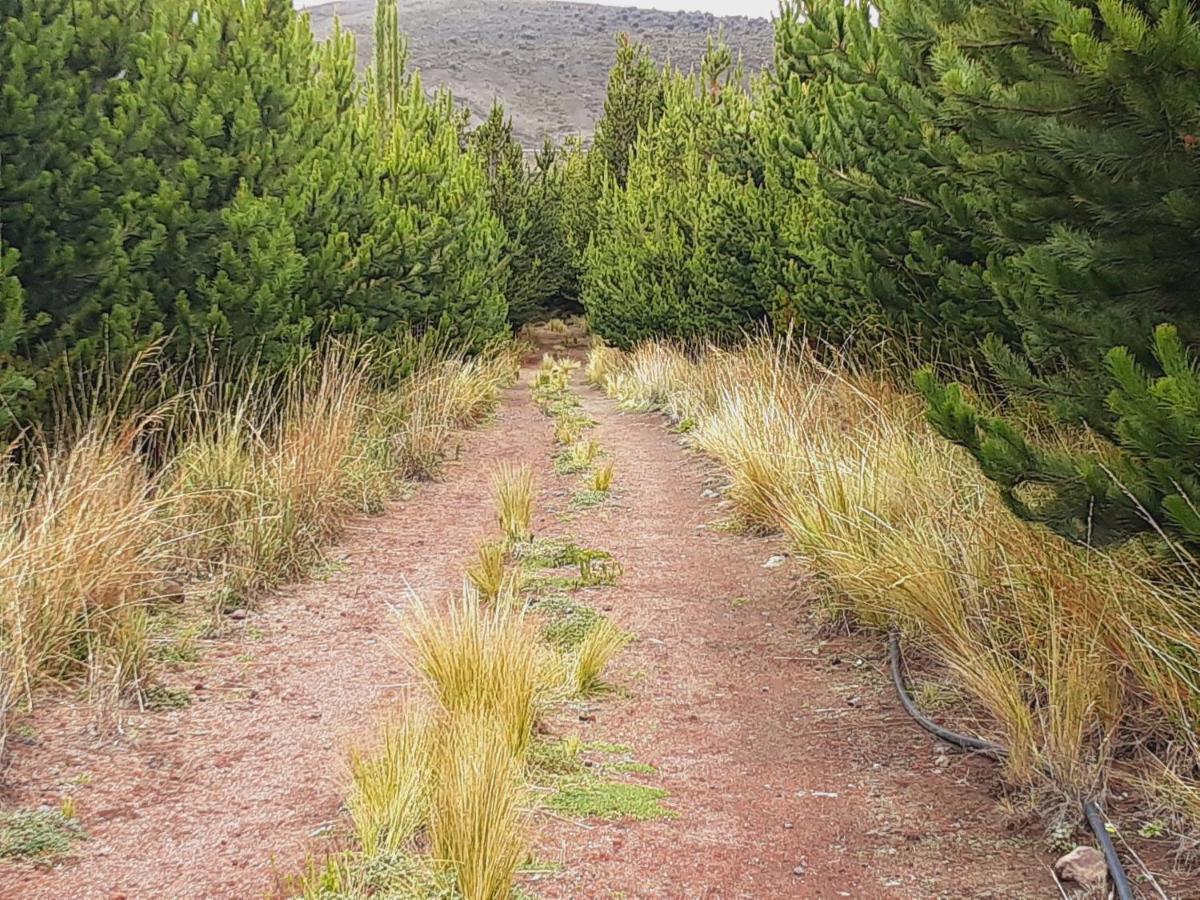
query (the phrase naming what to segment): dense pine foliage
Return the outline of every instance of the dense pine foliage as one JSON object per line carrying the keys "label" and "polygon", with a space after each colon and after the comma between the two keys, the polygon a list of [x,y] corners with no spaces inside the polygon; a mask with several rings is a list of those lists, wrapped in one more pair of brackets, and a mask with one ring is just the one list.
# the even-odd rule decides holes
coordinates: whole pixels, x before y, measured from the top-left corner
{"label": "dense pine foliage", "polygon": [[[924,368],[917,377],[938,430],[970,450],[1018,513],[1078,538],[1102,542],[1159,526],[1184,543],[1200,544],[1200,382],[1193,356],[1200,335],[1194,276],[1200,269],[1200,11],[1188,1],[1035,3],[810,0],[784,4],[776,26],[777,64],[765,83],[746,82],[717,44],[700,71],[685,76],[667,67],[651,80],[643,52],[621,47],[596,145],[601,169],[596,221],[583,278],[583,301],[601,335],[621,346],[647,336],[732,335],[764,319],[834,342],[890,340]],[[628,151],[603,143],[633,130],[638,134]]]}
{"label": "dense pine foliage", "polygon": [[[642,123],[641,135],[628,154],[612,153],[624,168],[623,172],[602,156],[609,168],[597,205],[596,226],[585,260],[582,294],[595,330],[622,346],[657,335],[691,336],[734,333],[763,312],[754,284],[751,254],[757,199],[752,189],[753,167],[750,146],[750,99],[742,88],[743,74],[725,47],[712,45],[699,72],[689,76],[667,69],[649,99],[638,97],[638,107],[661,101],[663,113]],[[613,73],[612,86],[616,96],[645,87],[642,58],[623,46]],[[605,128],[598,130],[597,153],[603,149],[600,139],[611,132]]]}
{"label": "dense pine foliage", "polygon": [[0,133],[3,327],[0,331],[5,420],[24,419],[69,369],[118,364],[158,338],[177,359],[202,350],[226,358],[284,362],[328,331],[440,328],[465,341],[479,344],[505,327],[506,304],[502,289],[505,231],[486,200],[484,176],[463,148],[465,121],[446,95],[428,99],[416,73],[407,72],[394,8],[379,7],[376,64],[365,82],[355,75],[353,42],[343,33],[320,45],[286,0],[46,0],[3,0],[0,39]]}
{"label": "dense pine foliage", "polygon": [[600,335],[623,347],[650,336],[732,338],[767,323],[839,343],[891,341],[912,360],[938,430],[969,449],[1018,513],[1093,542],[1160,526],[1185,543],[1200,544],[1200,378],[1193,358],[1200,333],[1193,282],[1200,267],[1200,12],[1188,0],[1034,3],[813,0],[782,5],[772,73],[746,73],[718,38],[695,72],[656,66],[645,49],[621,37],[594,146],[520,148],[500,107],[474,132],[446,94],[429,95],[406,63],[394,6],[380,4],[374,66],[359,78],[345,33],[318,44],[286,1],[0,0],[7,27],[0,37],[0,167],[0,384],[6,425],[31,418],[70,371],[122,361],[157,340],[177,359],[200,352],[283,364],[329,332],[441,328],[470,344],[580,302]]}

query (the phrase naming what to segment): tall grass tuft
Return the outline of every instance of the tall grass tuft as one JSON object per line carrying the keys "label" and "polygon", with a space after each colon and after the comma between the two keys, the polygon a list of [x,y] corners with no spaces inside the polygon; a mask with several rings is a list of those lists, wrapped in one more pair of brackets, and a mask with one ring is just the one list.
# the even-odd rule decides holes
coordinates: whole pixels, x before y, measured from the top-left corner
{"label": "tall grass tuft", "polygon": [[417,603],[409,635],[420,669],[438,703],[452,716],[474,713],[490,716],[501,730],[510,752],[519,757],[528,749],[537,715],[549,692],[549,654],[538,642],[536,631],[523,612],[507,604],[483,605],[474,591],[468,588],[443,610],[436,611]]}
{"label": "tall grass tuft", "polygon": [[146,422],[136,419],[87,423],[75,441],[57,448],[40,441],[31,448],[27,467],[10,466],[0,477],[0,634],[6,671],[2,674],[11,696],[29,700],[39,682],[86,675],[100,664],[116,678],[118,691],[137,686],[145,664],[143,606],[155,599],[174,562],[172,511],[158,489],[158,481],[137,456],[133,447]]}
{"label": "tall grass tuft", "polygon": [[600,466],[592,472],[588,480],[588,488],[593,491],[600,493],[606,493],[610,491],[615,475],[614,464],[612,460],[607,460],[604,464]]}
{"label": "tall grass tuft", "polygon": [[438,738],[434,716],[418,704],[409,703],[402,716],[383,720],[377,747],[352,750],[349,759],[351,787],[346,803],[363,853],[370,857],[402,850],[426,820],[430,805],[430,759]]}
{"label": "tall grass tuft", "polygon": [[456,716],[449,725],[437,757],[429,831],[433,856],[453,873],[460,893],[467,900],[500,900],[511,896],[514,876],[529,852],[526,817],[523,811],[525,796],[522,760],[514,754],[508,739],[508,724],[479,709]]}
{"label": "tall grass tuft", "polygon": [[494,601],[504,589],[507,573],[507,546],[501,541],[485,541],[478,546],[475,560],[467,566],[467,576],[471,585],[484,600]]}
{"label": "tall grass tuft", "polygon": [[570,686],[574,694],[584,696],[594,693],[601,687],[603,674],[611,662],[630,641],[631,636],[617,627],[608,618],[599,618],[586,633],[572,656],[570,670]]}
{"label": "tall grass tuft", "polygon": [[530,540],[532,536],[533,494],[533,476],[531,468],[525,464],[516,465],[505,462],[498,467],[492,481],[492,487],[500,529],[509,543],[518,543]]}

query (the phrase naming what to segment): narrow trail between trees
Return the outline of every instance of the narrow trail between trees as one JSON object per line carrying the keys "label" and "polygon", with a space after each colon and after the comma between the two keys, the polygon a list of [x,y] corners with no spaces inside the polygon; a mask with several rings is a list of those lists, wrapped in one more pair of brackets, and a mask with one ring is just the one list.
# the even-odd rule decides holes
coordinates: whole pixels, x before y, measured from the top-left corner
{"label": "narrow trail between trees", "polygon": [[278,875],[296,874],[338,814],[344,794],[344,752],[349,741],[369,733],[376,715],[403,696],[413,677],[399,653],[399,616],[411,594],[436,599],[461,587],[464,562],[495,518],[488,489],[493,465],[500,460],[549,459],[551,433],[522,384],[506,390],[494,423],[464,435],[460,461],[450,462],[441,481],[420,485],[410,500],[393,504],[383,516],[355,520],[346,539],[328,552],[333,571],[327,579],[298,584],[264,597],[242,622],[231,622],[229,634],[202,647],[199,663],[185,672],[194,698],[187,709],[130,715],[122,737],[99,742],[87,733],[85,713],[66,707],[36,717],[36,734],[12,740],[12,763],[4,775],[5,802],[28,807],[44,802],[54,807],[68,790],[76,799],[78,818],[91,838],[79,845],[73,859],[48,870],[0,864],[0,898],[189,898],[262,897],[270,892]]}
{"label": "narrow trail between trees", "polygon": [[546,869],[522,880],[539,897],[1057,897],[1037,836],[1000,816],[995,765],[941,749],[911,724],[888,689],[882,645],[871,639],[822,633],[813,605],[816,588],[780,539],[748,537],[712,526],[723,517],[717,468],[683,448],[660,417],[622,412],[576,375],[575,386],[596,426],[592,434],[616,464],[612,500],[592,510],[570,509],[579,476],[554,474],[552,424],[530,401],[528,366],[520,383],[507,391],[494,422],[464,437],[462,459],[380,517],[360,519],[330,556],[337,564],[326,579],[280,589],[204,648],[199,662],[184,670],[195,699],[186,709],[129,715],[123,735],[100,741],[88,734],[80,709],[53,706],[36,715],[34,732],[12,740],[12,763],[4,777],[4,801],[31,807],[71,794],[89,839],[55,868],[0,867],[0,896],[37,898],[262,897],[328,846],[344,792],[342,759],[348,741],[369,731],[375,715],[401,698],[414,675],[397,650],[400,617],[412,592],[436,600],[459,590],[464,566],[482,535],[495,530],[488,480],[497,461],[528,462],[539,486],[535,531],[612,552],[624,568],[616,586],[585,591],[588,601],[636,636],[608,676],[621,690],[568,708],[546,723],[552,735],[627,744],[656,771],[627,779],[666,789],[670,819],[606,822],[539,816],[536,856]]}
{"label": "narrow trail between trees", "polygon": [[[585,412],[598,422],[593,434],[617,464],[613,503],[572,516],[567,531],[582,543],[611,551],[623,563],[624,575],[603,597],[605,613],[638,636],[617,661],[612,679],[630,695],[597,700],[580,716],[554,722],[555,732],[627,744],[659,774],[638,781],[667,789],[672,820],[556,827],[542,841],[542,855],[562,862],[562,872],[534,888],[545,897],[1020,897],[1059,896],[1048,870],[1051,860],[1030,832],[1005,828],[993,793],[998,787],[994,764],[953,754],[914,728],[889,689],[883,647],[865,637],[823,635],[812,605],[816,589],[780,538],[756,538],[713,527],[727,515],[715,490],[723,480],[716,465],[683,449],[661,416],[623,412],[577,378]],[[563,510],[570,490],[560,490],[542,501]]]}

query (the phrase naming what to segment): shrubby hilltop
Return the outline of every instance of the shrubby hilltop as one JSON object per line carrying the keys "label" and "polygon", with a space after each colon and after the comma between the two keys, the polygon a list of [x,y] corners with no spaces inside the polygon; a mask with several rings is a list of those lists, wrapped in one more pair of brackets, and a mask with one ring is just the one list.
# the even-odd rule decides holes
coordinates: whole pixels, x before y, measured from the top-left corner
{"label": "shrubby hilltop", "polygon": [[[428,86],[449,85],[458,101],[469,107],[476,121],[485,117],[497,96],[513,119],[514,135],[525,147],[538,146],[546,135],[556,139],[581,132],[588,137],[603,108],[604,91],[615,50],[615,35],[622,32],[648,47],[659,60],[671,59],[685,69],[701,58],[709,34],[723,28],[729,46],[743,55],[748,72],[763,68],[772,62],[772,29],[769,20],[570,3],[512,0],[400,0],[400,25],[408,36],[411,59]],[[372,54],[374,0],[348,0],[309,8],[313,30],[320,39],[330,34],[335,16],[355,35],[360,66],[365,66]]]}

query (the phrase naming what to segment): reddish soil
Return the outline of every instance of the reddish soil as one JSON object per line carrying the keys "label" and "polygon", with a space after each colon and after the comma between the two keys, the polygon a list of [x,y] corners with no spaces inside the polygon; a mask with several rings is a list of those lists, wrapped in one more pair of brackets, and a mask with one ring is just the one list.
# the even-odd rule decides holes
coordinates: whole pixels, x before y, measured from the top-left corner
{"label": "reddish soil", "polygon": [[70,705],[40,710],[30,721],[35,737],[11,740],[12,761],[4,776],[3,807],[57,804],[66,792],[76,797],[78,817],[90,836],[70,861],[40,870],[0,863],[0,898],[161,898],[261,897],[270,890],[277,874],[299,872],[314,838],[339,817],[345,743],[369,734],[374,710],[403,693],[410,676],[394,650],[398,621],[410,589],[421,597],[436,597],[461,585],[463,564],[493,520],[489,486],[492,464],[503,459],[549,460],[552,435],[542,415],[530,405],[527,386],[507,390],[495,424],[464,436],[463,461],[449,464],[443,480],[421,486],[410,501],[395,504],[382,516],[359,520],[331,557],[341,570],[325,580],[292,586],[264,598],[244,621],[230,623],[231,634],[206,644],[199,662],[186,673],[195,699],[183,710],[129,715],[120,739],[98,742],[87,733],[85,712]]}
{"label": "reddish soil", "polygon": [[628,777],[667,789],[674,819],[637,823],[540,821],[538,858],[563,864],[558,873],[527,877],[525,886],[541,897],[1058,897],[1040,835],[1008,824],[997,803],[994,765],[948,752],[909,723],[888,689],[879,643],[862,635],[826,636],[815,615],[815,589],[798,558],[771,569],[762,564],[787,550],[778,539],[745,537],[708,526],[723,515],[718,498],[701,496],[721,479],[709,462],[682,449],[659,417],[620,413],[594,390],[582,388],[586,409],[599,423],[594,434],[616,462],[615,498],[593,511],[568,511],[579,477],[553,475],[551,422],[532,407],[526,382],[508,391],[495,423],[465,438],[464,460],[380,517],[360,520],[332,557],[342,563],[336,575],[265,596],[256,612],[207,645],[200,662],[184,669],[196,699],[186,710],[130,715],[118,740],[89,738],[80,708],[44,707],[31,721],[34,736],[17,742],[5,779],[4,806],[55,803],[70,791],[90,837],[72,858],[51,868],[0,866],[0,897],[258,897],[271,891],[279,874],[295,872],[329,841],[318,836],[339,819],[342,756],[347,739],[369,733],[374,712],[403,693],[411,674],[392,648],[409,589],[426,598],[455,591],[479,536],[494,527],[487,481],[495,461],[528,460],[539,472],[538,532],[613,551],[625,569],[617,586],[591,592],[588,599],[637,635],[611,675],[627,691],[566,711],[549,724],[554,733],[630,744],[658,774]]}
{"label": "reddish soil", "polygon": [[[890,692],[880,646],[863,636],[827,637],[814,614],[815,589],[797,558],[771,569],[763,563],[788,551],[779,538],[753,538],[709,527],[727,514],[710,490],[723,480],[714,465],[681,449],[661,416],[622,413],[592,390],[584,389],[585,409],[599,424],[594,434],[616,464],[615,503],[572,515],[564,529],[583,544],[613,551],[625,569],[619,584],[592,599],[638,637],[617,663],[614,680],[632,695],[598,700],[580,715],[553,722],[555,731],[594,740],[628,743],[659,775],[635,779],[667,790],[676,819],[581,828],[556,823],[545,835],[540,854],[564,868],[530,885],[543,897],[1059,897],[1036,834],[1010,828],[997,808],[995,765],[946,752],[908,720]],[[563,477],[550,505],[563,510],[576,481]]]}

